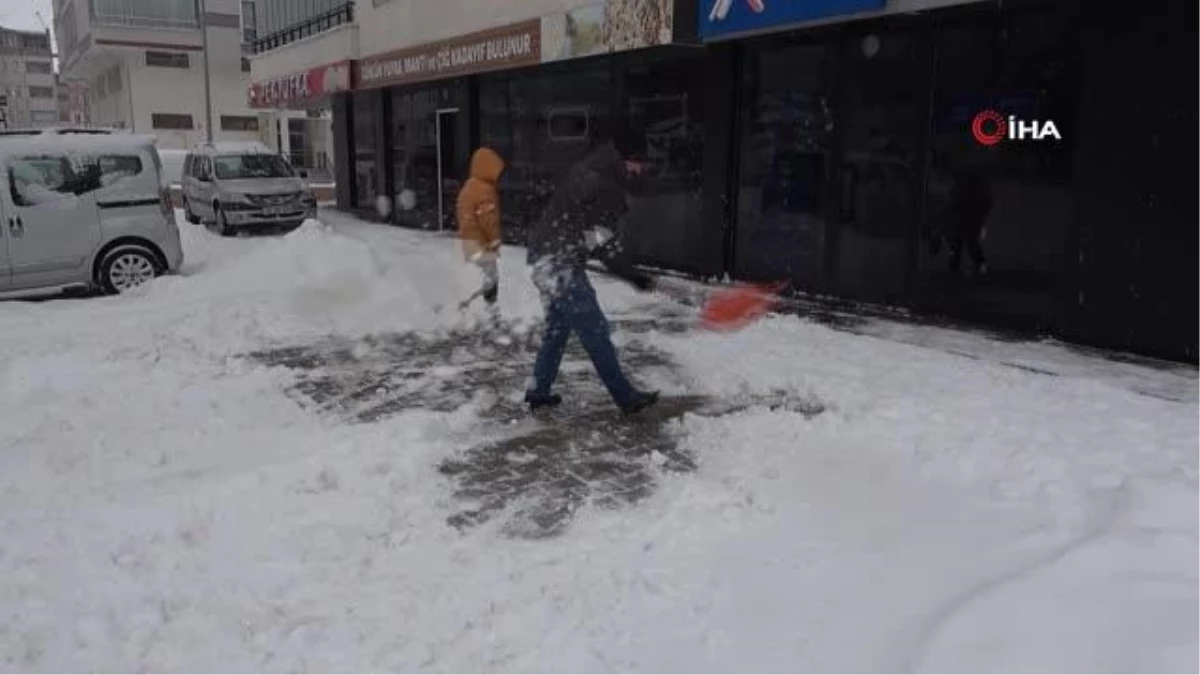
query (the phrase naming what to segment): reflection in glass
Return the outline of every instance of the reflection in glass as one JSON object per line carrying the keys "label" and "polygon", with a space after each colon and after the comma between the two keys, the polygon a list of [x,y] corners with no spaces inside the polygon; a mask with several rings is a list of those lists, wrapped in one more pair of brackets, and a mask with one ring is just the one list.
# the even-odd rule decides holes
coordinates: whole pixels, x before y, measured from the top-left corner
{"label": "reflection in glass", "polygon": [[735,268],[740,277],[751,279],[790,280],[801,289],[815,289],[821,284],[826,233],[825,210],[826,173],[831,149],[833,128],[825,70],[826,48],[821,45],[784,45],[770,45],[748,57],[745,74],[747,107],[743,119],[741,159],[739,181],[737,238],[735,246]]}

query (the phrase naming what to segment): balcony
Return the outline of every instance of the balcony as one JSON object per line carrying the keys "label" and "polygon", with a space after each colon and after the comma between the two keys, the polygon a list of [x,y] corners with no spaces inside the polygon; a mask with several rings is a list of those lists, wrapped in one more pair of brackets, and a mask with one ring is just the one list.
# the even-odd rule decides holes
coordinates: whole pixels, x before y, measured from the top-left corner
{"label": "balcony", "polygon": [[346,2],[323,13],[286,27],[283,29],[256,39],[253,44],[253,52],[258,55],[334,28],[341,25],[352,23],[354,19],[353,2]]}
{"label": "balcony", "polygon": [[143,0],[91,0],[88,5],[92,24],[96,25],[132,29],[193,31],[199,28],[195,0],[168,0],[151,4]]}

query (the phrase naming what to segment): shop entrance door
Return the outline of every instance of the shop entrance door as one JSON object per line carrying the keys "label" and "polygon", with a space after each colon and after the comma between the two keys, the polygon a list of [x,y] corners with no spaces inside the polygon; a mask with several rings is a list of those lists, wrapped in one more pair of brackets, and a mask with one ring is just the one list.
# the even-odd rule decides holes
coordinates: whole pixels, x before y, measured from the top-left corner
{"label": "shop entrance door", "polygon": [[457,160],[459,154],[457,146],[457,122],[460,108],[439,108],[435,114],[435,133],[438,186],[437,202],[438,210],[438,231],[453,229],[453,223],[449,223],[461,179],[455,171],[459,164]]}
{"label": "shop entrance door", "polygon": [[920,152],[922,126],[928,115],[927,77],[919,35],[909,30],[851,30],[841,43],[841,159],[839,173],[838,225],[836,229],[834,290],[842,296],[876,302],[904,302],[916,251],[921,171]]}

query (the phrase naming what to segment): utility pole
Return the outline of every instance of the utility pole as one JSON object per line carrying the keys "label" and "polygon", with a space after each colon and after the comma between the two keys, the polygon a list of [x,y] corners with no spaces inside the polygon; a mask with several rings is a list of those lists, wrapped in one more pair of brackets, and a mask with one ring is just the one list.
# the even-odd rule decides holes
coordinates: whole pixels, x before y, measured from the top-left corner
{"label": "utility pole", "polygon": [[202,49],[205,104],[205,118],[206,140],[211,144],[214,138],[212,119],[211,82],[209,60],[207,25],[203,4],[204,0],[194,0],[200,29],[202,36]]}

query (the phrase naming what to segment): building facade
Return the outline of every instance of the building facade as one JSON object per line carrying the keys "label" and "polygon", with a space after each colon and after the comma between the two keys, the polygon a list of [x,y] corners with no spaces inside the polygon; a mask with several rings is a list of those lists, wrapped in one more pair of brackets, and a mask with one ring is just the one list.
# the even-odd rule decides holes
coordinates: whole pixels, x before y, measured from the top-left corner
{"label": "building facade", "polygon": [[53,65],[54,55],[48,31],[22,31],[0,27],[0,128],[24,128],[50,126],[59,123],[57,80]]}
{"label": "building facade", "polygon": [[434,230],[453,229],[451,204],[474,148],[487,143],[510,163],[502,187],[507,238],[519,243],[564,169],[586,152],[588,129],[612,119],[628,125],[639,157],[653,168],[635,187],[626,224],[628,245],[643,264],[707,276],[790,282],[796,292],[840,302],[861,303],[1039,333],[1083,343],[1196,362],[1199,292],[1191,278],[1200,231],[1190,179],[1198,125],[1193,79],[1177,70],[1194,68],[1186,3],[1158,0],[1129,5],[1068,0],[829,0],[819,3],[731,0],[536,0],[482,3],[471,0],[374,0],[356,3],[354,21],[291,41],[276,56],[312,69],[352,60],[350,90],[320,90],[332,103],[339,206],[397,224]]}
{"label": "building facade", "polygon": [[215,140],[259,140],[260,120],[243,95],[249,82],[248,62],[243,59],[242,1],[238,0],[95,0],[54,0],[54,21],[59,42],[61,74],[88,82],[90,115],[94,124],[119,127],[157,136],[161,148],[186,149],[207,138],[207,112],[205,106],[204,51],[197,6],[202,3],[207,34],[211,88],[213,136]]}
{"label": "building facade", "polygon": [[265,142],[289,159],[290,163],[314,182],[332,182],[334,177],[334,151],[330,94],[350,88],[350,63],[357,53],[357,27],[354,22],[355,4],[344,0],[255,0],[252,8],[254,19],[249,37],[251,81],[247,95],[251,106],[260,111],[269,130]]}

